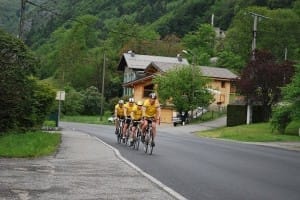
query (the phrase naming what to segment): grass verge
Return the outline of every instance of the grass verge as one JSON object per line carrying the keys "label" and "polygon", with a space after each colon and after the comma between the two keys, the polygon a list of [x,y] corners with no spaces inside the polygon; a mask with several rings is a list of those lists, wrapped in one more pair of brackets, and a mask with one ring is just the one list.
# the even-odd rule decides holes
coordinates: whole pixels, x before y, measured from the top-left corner
{"label": "grass verge", "polygon": [[61,119],[61,121],[70,122],[88,123],[91,124],[113,124],[109,122],[108,123],[108,118],[107,116],[103,116],[101,121],[101,119],[100,116],[63,116]]}
{"label": "grass verge", "polygon": [[57,133],[34,132],[30,132],[23,134],[7,134],[0,136],[0,157],[36,157],[48,155],[54,153],[57,149],[61,141],[61,134]]}
{"label": "grass verge", "polygon": [[300,141],[300,137],[298,135],[298,128],[300,128],[300,121],[295,121],[288,126],[285,134],[280,134],[276,131],[272,132],[272,127],[271,129],[270,123],[262,123],[236,126],[232,127],[225,127],[197,133],[197,135],[202,137],[217,138],[227,139],[240,141],[251,142],[271,142],[278,141],[282,142],[287,141]]}

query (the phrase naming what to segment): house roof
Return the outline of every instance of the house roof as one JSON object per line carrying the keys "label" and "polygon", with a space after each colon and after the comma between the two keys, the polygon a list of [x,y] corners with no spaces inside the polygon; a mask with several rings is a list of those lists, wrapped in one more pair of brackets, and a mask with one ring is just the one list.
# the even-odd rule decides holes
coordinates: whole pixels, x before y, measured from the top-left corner
{"label": "house roof", "polygon": [[172,69],[177,66],[184,66],[189,64],[177,64],[165,62],[151,62],[145,69],[145,71],[146,73],[152,69],[150,68],[154,68],[156,71],[161,72],[165,72],[171,69]]}
{"label": "house roof", "polygon": [[[233,73],[229,70],[225,68],[213,67],[204,66],[200,66],[200,69],[203,75],[210,78],[229,79],[235,79],[239,77]],[[146,74],[148,72],[152,72],[153,74],[153,67],[155,71],[156,69],[156,72],[165,72],[169,70],[175,68],[173,67],[177,66],[171,63],[153,62],[151,62],[147,67],[145,70]],[[185,66],[183,65],[176,65],[179,66]]]}
{"label": "house roof", "polygon": [[166,65],[179,65],[184,64],[182,65],[187,65],[189,64],[187,60],[187,59],[179,57],[169,57],[157,56],[143,55],[132,53],[124,53],[122,57],[118,66],[118,70],[120,71],[124,71],[126,65],[129,68],[140,70],[144,70],[151,62],[158,63],[166,63]]}
{"label": "house roof", "polygon": [[238,77],[237,75],[233,73],[229,70],[225,68],[212,67],[204,66],[200,66],[201,71],[204,76],[212,78],[229,79],[237,79]]}

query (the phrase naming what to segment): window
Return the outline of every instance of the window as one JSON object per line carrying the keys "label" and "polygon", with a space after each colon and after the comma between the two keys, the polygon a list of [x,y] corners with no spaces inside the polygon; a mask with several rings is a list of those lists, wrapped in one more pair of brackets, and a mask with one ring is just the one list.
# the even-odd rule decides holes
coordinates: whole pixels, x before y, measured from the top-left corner
{"label": "window", "polygon": [[221,88],[225,88],[225,84],[226,82],[225,81],[221,81]]}
{"label": "window", "polygon": [[154,87],[154,86],[155,85],[151,84],[144,87],[144,95],[143,93],[144,97],[148,97],[151,92],[152,94]]}

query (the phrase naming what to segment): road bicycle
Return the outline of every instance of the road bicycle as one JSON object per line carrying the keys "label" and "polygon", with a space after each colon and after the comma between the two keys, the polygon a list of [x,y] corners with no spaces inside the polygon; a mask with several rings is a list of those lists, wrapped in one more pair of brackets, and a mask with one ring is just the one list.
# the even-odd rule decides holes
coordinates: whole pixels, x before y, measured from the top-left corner
{"label": "road bicycle", "polygon": [[132,144],[133,149],[138,150],[139,148],[140,143],[141,139],[141,128],[140,126],[141,122],[139,121],[133,121],[133,123],[138,123],[135,130],[133,134],[133,146]]}
{"label": "road bicycle", "polygon": [[[133,123],[131,119],[129,117],[130,121],[130,122],[127,128],[125,135],[125,140],[123,137],[123,143],[125,143],[125,145],[130,146],[129,137],[130,137]],[[126,119],[124,124],[125,126],[126,121]]]}
{"label": "road bicycle", "polygon": [[122,119],[118,118],[119,125],[118,125],[116,134],[117,136],[117,142],[120,144],[122,142],[123,132],[123,128],[125,121],[125,119]]}
{"label": "road bicycle", "polygon": [[144,151],[147,155],[148,152],[151,156],[152,155],[154,146],[153,139],[153,129],[152,125],[153,119],[148,119],[147,118],[148,124],[146,128],[145,140],[144,145]]}

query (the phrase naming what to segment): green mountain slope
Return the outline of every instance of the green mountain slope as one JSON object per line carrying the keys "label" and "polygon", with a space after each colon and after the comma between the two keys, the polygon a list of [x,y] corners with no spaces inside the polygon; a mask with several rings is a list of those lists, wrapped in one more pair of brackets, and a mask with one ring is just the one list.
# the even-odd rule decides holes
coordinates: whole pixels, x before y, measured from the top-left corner
{"label": "green mountain slope", "polygon": [[[190,31],[196,29],[196,27],[203,23],[211,23],[211,17],[214,13],[214,24],[224,30],[228,28],[234,15],[241,9],[251,5],[264,6],[271,8],[290,8],[295,0],[263,0],[192,0],[95,0],[65,0],[61,1],[53,0],[31,0],[26,3],[25,31],[26,35],[26,40],[29,45],[39,43],[49,37],[52,32],[69,20],[75,19],[76,17],[87,14],[93,15],[99,17],[98,28],[105,33],[107,29],[107,25],[113,21],[125,16],[140,24],[151,28],[159,33],[163,37],[170,34],[174,34],[181,36]],[[12,33],[17,34],[19,21],[19,11],[21,0],[0,0],[0,26],[5,30]],[[41,6],[35,6],[29,3],[30,2]]]}
{"label": "green mountain slope", "polygon": [[[20,14],[21,0],[0,0],[0,28],[1,28],[6,31],[15,35],[18,35],[19,25]],[[41,5],[48,0],[31,0],[33,3]],[[26,12],[28,12],[34,9],[34,7],[27,4],[26,7]]]}

